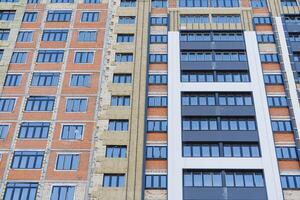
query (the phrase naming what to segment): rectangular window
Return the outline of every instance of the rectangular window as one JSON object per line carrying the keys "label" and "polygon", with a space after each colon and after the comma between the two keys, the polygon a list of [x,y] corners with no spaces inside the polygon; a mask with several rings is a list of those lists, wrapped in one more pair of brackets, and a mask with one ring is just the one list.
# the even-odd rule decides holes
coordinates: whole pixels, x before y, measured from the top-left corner
{"label": "rectangular window", "polygon": [[187,143],[183,145],[183,157],[221,157],[220,153],[220,149],[218,144],[201,144],[193,143],[189,144]]}
{"label": "rectangular window", "polygon": [[296,0],[281,0],[281,5],[284,6],[297,6],[298,5]]}
{"label": "rectangular window", "polygon": [[19,86],[21,82],[22,76],[21,74],[7,74],[5,80],[4,86]]}
{"label": "rectangular window", "polygon": [[73,11],[65,10],[51,10],[53,11],[48,11],[47,17],[46,21],[49,22],[69,22],[71,20],[72,12]]}
{"label": "rectangular window", "polygon": [[296,15],[294,14],[292,15],[284,15],[285,17],[285,22],[288,23],[296,24],[300,22],[300,15]]}
{"label": "rectangular window", "polygon": [[214,7],[239,7],[239,0],[211,0],[211,6]]}
{"label": "rectangular window", "polygon": [[13,10],[0,10],[0,21],[13,21],[15,17],[15,12],[17,11]]}
{"label": "rectangular window", "polygon": [[279,61],[278,54],[260,54],[260,58],[262,63],[267,63],[274,62],[278,63]]}
{"label": "rectangular window", "polygon": [[179,3],[179,7],[208,7],[208,0],[180,0]]}
{"label": "rectangular window", "polygon": [[115,57],[115,61],[118,62],[133,62],[133,54],[131,53],[116,53]]}
{"label": "rectangular window", "polygon": [[56,73],[40,72],[35,72],[37,73],[33,73],[31,84],[31,86],[57,86],[59,82],[60,73]]}
{"label": "rectangular window", "polygon": [[64,140],[81,140],[83,137],[83,125],[63,125],[61,135],[61,139]]}
{"label": "rectangular window", "polygon": [[251,7],[254,8],[266,8],[267,7],[267,3],[266,0],[251,0]]}
{"label": "rectangular window", "polygon": [[39,4],[40,2],[40,0],[27,0],[27,4]]}
{"label": "rectangular window", "polygon": [[36,62],[41,63],[59,63],[63,61],[64,54],[64,50],[39,50]]}
{"label": "rectangular window", "polygon": [[264,80],[265,84],[283,84],[283,78],[281,74],[265,74],[264,76]]}
{"label": "rectangular window", "polygon": [[136,0],[121,0],[120,3],[120,7],[136,7]]}
{"label": "rectangular window", "polygon": [[167,187],[167,176],[165,175],[146,175],[145,180],[146,178],[145,183],[145,189],[166,189]]}
{"label": "rectangular window", "polygon": [[74,63],[79,64],[93,63],[94,59],[94,52],[76,52],[75,55]]}
{"label": "rectangular window", "polygon": [[168,84],[167,83],[167,74],[150,74],[152,75],[148,75],[148,78],[149,84],[162,85]]}
{"label": "rectangular window", "polygon": [[133,42],[134,38],[134,34],[118,34],[117,37],[117,42],[120,43],[129,43]]}
{"label": "rectangular window", "polygon": [[112,96],[111,99],[111,106],[130,106],[130,96]]}
{"label": "rectangular window", "polygon": [[87,4],[97,4],[101,3],[101,0],[84,0],[84,3]]}
{"label": "rectangular window", "polygon": [[231,23],[235,24],[237,23],[241,23],[241,19],[239,15],[212,15],[212,22],[215,23]]}
{"label": "rectangular window", "polygon": [[223,149],[224,157],[260,157],[260,153],[259,146],[254,144],[253,145],[247,144],[243,145],[237,144],[224,144]]}
{"label": "rectangular window", "polygon": [[260,43],[275,43],[275,39],[273,34],[258,34],[257,37],[257,41]]}
{"label": "rectangular window", "polygon": [[124,187],[125,183],[125,175],[123,174],[104,174],[103,181],[103,187]]}
{"label": "rectangular window", "polygon": [[88,101],[87,98],[69,98],[68,100],[67,98],[66,107],[66,112],[86,112],[87,110],[87,105]]}
{"label": "rectangular window", "polygon": [[268,96],[267,99],[269,108],[270,107],[284,107],[288,106],[287,99],[286,97],[276,96],[271,96],[273,97]]}
{"label": "rectangular window", "polygon": [[149,159],[166,159],[167,157],[167,147],[165,146],[147,146],[146,149],[146,158]]}
{"label": "rectangular window", "polygon": [[0,60],[1,62],[4,52],[4,50],[2,49],[0,49]]}
{"label": "rectangular window", "polygon": [[128,120],[109,120],[108,132],[109,131],[128,131],[128,128],[129,124]]}
{"label": "rectangular window", "polygon": [[0,29],[0,39],[1,41],[8,40],[10,31],[9,29]]}
{"label": "rectangular window", "polygon": [[50,200],[72,200],[74,199],[75,187],[76,186],[68,186],[64,185],[60,185],[58,186],[53,186],[52,189],[51,196]]}
{"label": "rectangular window", "polygon": [[32,42],[33,36],[33,31],[20,31],[18,34],[17,41],[20,42]]}
{"label": "rectangular window", "polygon": [[5,139],[8,133],[9,127],[9,125],[6,125],[0,124],[0,139]]}
{"label": "rectangular window", "polygon": [[276,147],[276,155],[278,159],[298,159],[297,150],[297,148],[295,147]]}
{"label": "rectangular window", "polygon": [[56,170],[77,170],[78,168],[80,156],[79,154],[58,154],[57,157],[56,166]]}
{"label": "rectangular window", "polygon": [[121,24],[135,24],[135,17],[133,16],[119,16],[119,18],[118,23]]}
{"label": "rectangular window", "polygon": [[51,3],[74,3],[74,0],[50,0]]}
{"label": "rectangular window", "polygon": [[258,24],[271,24],[271,18],[269,17],[255,17],[253,18],[254,24],[260,25]]}
{"label": "rectangular window", "polygon": [[82,12],[81,18],[81,22],[95,22],[99,21],[99,12]]}
{"label": "rectangular window", "polygon": [[19,2],[19,0],[0,0],[1,3],[14,3]]}
{"label": "rectangular window", "polygon": [[167,54],[150,54],[149,61],[151,63],[167,63]]}
{"label": "rectangular window", "polygon": [[293,55],[293,61],[296,62],[300,62],[300,52],[294,52]]}
{"label": "rectangular window", "polygon": [[277,132],[288,131],[289,132],[293,130],[291,121],[287,120],[285,121],[273,120],[271,122],[272,126],[272,130],[273,132]]}
{"label": "rectangular window", "polygon": [[73,87],[90,87],[91,83],[91,75],[89,74],[73,74],[71,75],[70,86]]}
{"label": "rectangular window", "polygon": [[151,2],[152,8],[166,8],[168,4],[168,1],[166,0],[152,0],[152,4]]}
{"label": "rectangular window", "polygon": [[12,112],[14,108],[15,104],[15,101],[17,101],[13,98],[0,98],[0,112]]}
{"label": "rectangular window", "polygon": [[36,22],[38,14],[37,12],[25,12],[23,17],[22,22]]}
{"label": "rectangular window", "polygon": [[48,138],[48,134],[50,129],[50,123],[48,122],[23,122],[20,127],[18,138],[25,139],[44,139]]}
{"label": "rectangular window", "polygon": [[148,107],[167,107],[167,96],[149,96],[148,99]]}
{"label": "rectangular window", "polygon": [[97,38],[97,31],[79,31],[77,40],[80,42],[95,42]]}
{"label": "rectangular window", "polygon": [[168,39],[167,35],[150,35],[150,43],[153,44],[157,43],[160,44],[167,43],[167,37]]}
{"label": "rectangular window", "polygon": [[49,96],[30,96],[27,100],[26,104],[25,111],[37,111],[48,112],[53,111],[55,101],[55,97]]}
{"label": "rectangular window", "polygon": [[17,64],[22,64],[26,63],[27,58],[27,54],[29,53],[26,52],[13,52],[10,63]]}
{"label": "rectangular window", "polygon": [[147,131],[150,132],[166,132],[167,130],[167,120],[147,120]]}
{"label": "rectangular window", "polygon": [[44,155],[44,152],[38,151],[15,151],[13,157],[11,165],[12,170],[13,169],[41,169],[42,167]]}
{"label": "rectangular window", "polygon": [[300,189],[300,175],[282,175],[280,176],[282,188],[286,190],[291,190]]}
{"label": "rectangular window", "polygon": [[36,199],[36,195],[38,188],[38,183],[22,182],[8,182],[6,185],[6,187],[4,195],[4,200],[13,200],[18,199],[22,200],[25,199],[32,200]]}
{"label": "rectangular window", "polygon": [[127,155],[127,147],[125,146],[106,146],[106,156],[104,157],[109,158],[125,158],[127,157],[126,153]]}
{"label": "rectangular window", "polygon": [[113,79],[112,83],[113,82],[114,83],[125,83],[127,84],[131,83],[131,74],[114,74]]}
{"label": "rectangular window", "polygon": [[183,24],[198,24],[209,23],[209,16],[207,15],[180,15],[180,23]]}
{"label": "rectangular window", "polygon": [[66,41],[68,36],[68,30],[44,30],[43,33],[42,37],[42,41],[52,41],[57,42]]}
{"label": "rectangular window", "polygon": [[160,25],[164,26],[168,25],[168,18],[166,17],[151,17],[150,22],[151,25],[154,26],[152,25],[158,26],[162,26]]}

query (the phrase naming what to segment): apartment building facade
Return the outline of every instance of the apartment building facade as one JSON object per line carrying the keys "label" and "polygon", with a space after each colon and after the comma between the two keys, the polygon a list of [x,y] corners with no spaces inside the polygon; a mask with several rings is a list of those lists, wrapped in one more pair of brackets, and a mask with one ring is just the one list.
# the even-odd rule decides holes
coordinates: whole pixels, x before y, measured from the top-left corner
{"label": "apartment building facade", "polygon": [[10,200],[21,199],[55,199],[156,200],[219,200],[223,199],[254,200],[295,200],[300,199],[299,131],[300,123],[299,89],[300,63],[300,2],[295,0],[29,0],[0,0],[0,55],[1,59],[0,136],[0,199]]}

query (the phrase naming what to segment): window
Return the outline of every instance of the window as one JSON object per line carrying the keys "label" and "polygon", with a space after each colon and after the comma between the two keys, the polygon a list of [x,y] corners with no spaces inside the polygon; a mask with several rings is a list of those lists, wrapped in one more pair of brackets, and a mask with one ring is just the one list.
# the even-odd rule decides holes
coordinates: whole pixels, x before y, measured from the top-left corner
{"label": "window", "polygon": [[260,157],[260,152],[259,147],[258,145],[236,144],[224,144],[223,148],[224,156],[225,157]]}
{"label": "window", "polygon": [[69,22],[71,19],[72,11],[64,10],[51,10],[53,11],[48,11],[47,17],[46,21],[49,22]]}
{"label": "window", "polygon": [[278,159],[296,159],[298,158],[297,154],[297,150],[296,147],[276,147],[276,155]]}
{"label": "window", "polygon": [[111,82],[116,83],[131,83],[131,74],[114,74],[113,77],[113,81]]}
{"label": "window", "polygon": [[261,54],[260,57],[262,63],[275,62],[279,62],[279,59],[277,54]]}
{"label": "window", "polygon": [[253,104],[252,95],[250,94],[235,94],[223,93],[219,93],[218,102],[219,105],[234,106],[252,106]]}
{"label": "window", "polygon": [[127,147],[125,146],[106,146],[106,157],[109,158],[126,158],[127,151]]}
{"label": "window", "polygon": [[109,120],[108,132],[109,131],[128,131],[128,120]]}
{"label": "window", "polygon": [[18,64],[22,64],[26,63],[27,57],[27,52],[13,52],[10,63]]}
{"label": "window", "polygon": [[4,195],[4,200],[17,200],[15,199],[21,200],[26,199],[31,200],[36,199],[36,195],[38,187],[38,183],[22,182],[8,182],[6,185],[6,189]]}
{"label": "window", "polygon": [[256,130],[256,123],[254,119],[240,118],[237,119],[233,118],[221,118],[221,130],[242,131],[251,131]]}
{"label": "window", "polygon": [[149,84],[162,85],[168,84],[167,83],[167,74],[152,74],[148,75],[148,78]]}
{"label": "window", "polygon": [[12,3],[19,2],[19,0],[0,0],[1,3]]}
{"label": "window", "polygon": [[55,101],[55,97],[47,96],[30,96],[27,100],[26,104],[25,111],[41,111],[46,112],[53,111]]}
{"label": "window", "polygon": [[10,31],[9,29],[0,29],[0,40],[8,40],[9,35]]}
{"label": "window", "polygon": [[293,61],[296,62],[300,62],[300,52],[294,52],[292,56],[293,56]]}
{"label": "window", "polygon": [[81,22],[95,22],[99,20],[99,12],[82,12],[81,18]]}
{"label": "window", "polygon": [[260,34],[258,35],[257,36],[257,41],[260,43],[275,43],[275,39],[273,34]]}
{"label": "window", "polygon": [[76,52],[75,55],[74,63],[79,64],[89,63],[93,63],[94,59],[94,52]]}
{"label": "window", "polygon": [[27,4],[39,4],[40,2],[40,0],[27,0]]}
{"label": "window", "polygon": [[151,17],[150,20],[150,24],[153,25],[160,25],[158,26],[163,25],[168,25],[168,18],[166,17]]}
{"label": "window", "polygon": [[125,183],[125,175],[123,174],[104,174],[103,181],[103,187],[124,187]]}
{"label": "window", "polygon": [[168,3],[168,1],[166,0],[152,0],[152,4],[151,2],[152,8],[166,8]]}
{"label": "window", "polygon": [[15,17],[15,12],[17,11],[11,10],[0,10],[0,21],[13,21]]}
{"label": "window", "polygon": [[209,94],[202,93],[204,94],[198,93],[192,93],[190,94],[183,94],[181,100],[181,104],[184,106],[190,106],[203,105],[207,106],[216,105],[216,99],[215,94]]}
{"label": "window", "polygon": [[229,51],[210,51],[206,52],[202,51],[193,52],[189,51],[182,51],[180,57],[181,61],[193,62],[206,61],[230,61],[243,62],[247,61],[247,57],[245,52],[239,51],[235,52]]}
{"label": "window", "polygon": [[267,97],[268,102],[268,106],[273,107],[284,107],[288,105],[287,102],[287,98],[285,97],[275,96],[269,97],[271,96]]}
{"label": "window", "polygon": [[78,169],[79,161],[80,157],[79,154],[58,154],[56,164],[56,170],[76,170]]}
{"label": "window", "polygon": [[77,40],[80,42],[95,42],[97,37],[97,31],[79,31]]}
{"label": "window", "polygon": [[1,62],[4,52],[4,50],[2,49],[0,49],[0,60]]}
{"label": "window", "polygon": [[121,0],[120,3],[120,7],[136,7],[136,0]]}
{"label": "window", "polygon": [[264,76],[264,80],[265,84],[283,84],[283,78],[281,74],[265,74]]}
{"label": "window", "polygon": [[74,3],[74,0],[50,0],[51,3]]}
{"label": "window", "polygon": [[167,176],[165,175],[146,175],[145,189],[166,189],[167,187]]}
{"label": "window", "polygon": [[115,57],[115,61],[118,62],[133,62],[133,54],[131,53],[116,53]]}
{"label": "window", "polygon": [[282,131],[291,131],[293,130],[291,121],[278,121],[272,120],[271,122],[272,126],[272,130],[275,132]]}
{"label": "window", "polygon": [[133,42],[134,38],[134,34],[118,34],[117,37],[117,42],[120,43],[126,43]]}
{"label": "window", "polygon": [[74,198],[75,186],[71,186],[61,185],[59,186],[53,186],[52,189],[51,196],[50,200],[73,200]]}
{"label": "window", "polygon": [[294,189],[300,189],[300,176],[298,175],[282,175],[280,176],[282,188],[285,189],[291,190]]}
{"label": "window", "polygon": [[147,120],[147,131],[150,132],[166,132],[167,130],[167,120]]}
{"label": "window", "polygon": [[42,41],[53,41],[57,42],[66,41],[68,36],[68,30],[44,30],[42,37]]}
{"label": "window", "polygon": [[36,22],[38,14],[37,12],[25,12],[22,20],[24,22]]}
{"label": "window", "polygon": [[295,0],[281,0],[281,5],[284,6],[297,6],[297,1]]}
{"label": "window", "polygon": [[183,174],[183,178],[184,184],[185,187],[189,186],[190,187],[221,187],[222,185],[222,173],[220,172],[212,172],[206,171],[208,172],[194,171],[189,171],[185,170]]}
{"label": "window", "polygon": [[60,73],[56,73],[40,72],[35,72],[37,73],[33,73],[31,84],[31,86],[57,86],[59,81]]}
{"label": "window", "polygon": [[41,169],[42,167],[44,155],[44,152],[38,151],[15,151],[13,157],[11,165],[12,170],[13,169]]}
{"label": "window", "polygon": [[18,35],[17,40],[19,42],[32,42],[33,36],[33,31],[20,31]]}
{"label": "window", "polygon": [[111,99],[111,106],[130,106],[130,96],[112,96]]}
{"label": "window", "polygon": [[69,98],[68,100],[67,98],[66,107],[66,112],[86,112],[87,110],[87,98]]}
{"label": "window", "polygon": [[4,86],[19,86],[22,78],[22,75],[20,74],[7,74],[5,80]]}
{"label": "window", "polygon": [[241,19],[239,15],[212,15],[212,22],[215,23],[241,23]]}
{"label": "window", "polygon": [[227,32],[224,31],[220,32],[212,32],[212,37],[213,41],[244,41],[243,33],[241,32]]}
{"label": "window", "polygon": [[205,23],[209,23],[209,19],[208,15],[180,15],[180,23],[183,24],[187,24],[202,23],[200,24]]}
{"label": "window", "polygon": [[149,96],[148,99],[148,107],[167,107],[167,96]]}
{"label": "window", "polygon": [[39,50],[38,52],[37,61],[35,62],[44,63],[58,63],[63,61],[64,54],[64,50]]}
{"label": "window", "polygon": [[149,159],[166,159],[167,157],[167,147],[165,146],[147,146],[146,149],[146,158]]}
{"label": "window", "polygon": [[211,0],[211,6],[214,7],[239,7],[239,0]]}
{"label": "window", "polygon": [[184,144],[183,147],[183,157],[220,157],[220,149],[218,144],[196,144],[190,143],[192,144]]}
{"label": "window", "polygon": [[300,15],[285,15],[285,19],[286,23],[289,23],[296,24],[300,22]]}
{"label": "window", "polygon": [[83,125],[63,125],[61,133],[61,139],[64,140],[81,140],[83,137]]}
{"label": "window", "polygon": [[183,71],[181,75],[181,81],[184,82],[249,82],[250,80],[250,78],[248,72],[244,71],[228,71],[224,72],[220,71],[216,71],[216,73],[213,73],[213,71]]}
{"label": "window", "polygon": [[150,54],[150,63],[167,63],[167,54]]}
{"label": "window", "polygon": [[252,8],[263,8],[267,7],[267,3],[266,0],[251,0],[251,4]]}
{"label": "window", "polygon": [[257,25],[262,24],[271,24],[271,18],[269,17],[255,17],[253,18],[254,24],[259,24]]}
{"label": "window", "polygon": [[16,100],[13,98],[0,98],[0,112],[12,112],[14,108],[15,102]]}
{"label": "window", "polygon": [[84,0],[84,3],[87,4],[97,4],[101,3],[101,0]]}
{"label": "window", "polygon": [[225,174],[225,185],[228,187],[264,187],[264,181],[263,174],[260,172],[251,173],[241,172],[229,173],[229,172]]}
{"label": "window", "polygon": [[208,7],[208,0],[180,0],[179,2],[179,6],[182,7]]}
{"label": "window", "polygon": [[50,123],[48,122],[23,122],[20,127],[18,138],[25,139],[44,139],[48,138],[48,135],[50,127]]}
{"label": "window", "polygon": [[8,133],[9,127],[9,125],[6,125],[0,124],[0,139],[5,139]]}
{"label": "window", "polygon": [[151,44],[158,43],[167,43],[167,37],[168,39],[167,35],[150,35],[150,42]]}
{"label": "window", "polygon": [[135,17],[133,16],[119,16],[119,18],[118,23],[121,24],[135,24]]}
{"label": "window", "polygon": [[75,87],[89,87],[91,84],[91,75],[89,74],[72,74],[71,77],[70,86]]}

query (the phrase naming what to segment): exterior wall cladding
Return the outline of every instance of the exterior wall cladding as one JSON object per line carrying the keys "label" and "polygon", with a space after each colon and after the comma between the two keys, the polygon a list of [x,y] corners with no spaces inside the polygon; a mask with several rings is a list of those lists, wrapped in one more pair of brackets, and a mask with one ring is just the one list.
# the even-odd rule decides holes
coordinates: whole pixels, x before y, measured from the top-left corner
{"label": "exterior wall cladding", "polygon": [[0,199],[9,200],[97,200],[300,200],[300,103],[300,0],[0,0]]}

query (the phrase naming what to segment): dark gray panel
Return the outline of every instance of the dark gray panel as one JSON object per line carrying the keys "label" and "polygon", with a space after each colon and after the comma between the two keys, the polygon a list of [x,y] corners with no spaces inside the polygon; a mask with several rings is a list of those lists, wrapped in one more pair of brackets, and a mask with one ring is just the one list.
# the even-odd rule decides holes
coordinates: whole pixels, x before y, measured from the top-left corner
{"label": "dark gray panel", "polygon": [[212,188],[192,187],[184,187],[184,192],[183,190],[184,196],[183,200],[268,200],[266,190],[265,188],[228,188],[224,187],[216,188]]}
{"label": "dark gray panel", "polygon": [[220,41],[213,42],[207,41],[202,41],[200,42],[180,42],[180,49],[185,50],[242,50],[246,49],[245,44],[243,41],[230,41],[232,42]]}
{"label": "dark gray panel", "polygon": [[300,28],[299,24],[288,24],[287,22],[286,27],[287,31],[290,32],[300,32]]}
{"label": "dark gray panel", "polygon": [[203,62],[181,62],[181,69],[184,70],[248,70],[248,63],[246,62],[212,62],[207,61]]}
{"label": "dark gray panel", "polygon": [[182,116],[255,116],[255,111],[254,106],[182,106]]}
{"label": "dark gray panel", "polygon": [[293,51],[300,51],[300,42],[290,42],[292,52]]}
{"label": "dark gray panel", "polygon": [[208,142],[238,142],[242,141],[247,142],[257,142],[259,141],[258,132],[256,131],[182,131],[182,141],[185,142],[195,142],[199,141]]}

